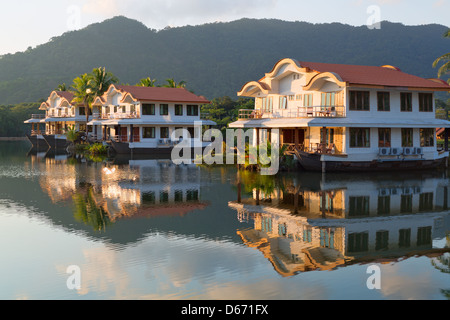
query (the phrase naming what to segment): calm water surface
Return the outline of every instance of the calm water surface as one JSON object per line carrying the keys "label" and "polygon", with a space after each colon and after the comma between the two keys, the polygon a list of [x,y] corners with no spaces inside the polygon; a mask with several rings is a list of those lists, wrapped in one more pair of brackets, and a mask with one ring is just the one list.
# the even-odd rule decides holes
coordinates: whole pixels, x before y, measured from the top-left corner
{"label": "calm water surface", "polygon": [[[450,196],[448,172],[435,171],[409,174],[367,175],[292,173],[271,177],[263,177],[229,168],[204,168],[193,166],[174,166],[167,160],[129,159],[111,159],[101,162],[87,161],[49,152],[30,152],[28,142],[0,142],[0,240],[2,253],[0,267],[0,299],[231,299],[235,300],[362,299],[448,299],[450,295],[450,223],[449,202]],[[81,289],[71,291],[67,286],[68,266],[79,266],[81,273]],[[368,269],[373,264],[381,271],[381,289],[370,290],[367,285]]]}

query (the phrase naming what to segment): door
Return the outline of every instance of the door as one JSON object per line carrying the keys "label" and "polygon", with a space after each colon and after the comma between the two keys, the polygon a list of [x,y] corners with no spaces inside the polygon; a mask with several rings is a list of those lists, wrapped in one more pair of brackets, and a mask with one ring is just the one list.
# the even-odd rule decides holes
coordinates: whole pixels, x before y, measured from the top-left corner
{"label": "door", "polygon": [[138,127],[134,127],[133,130],[133,142],[140,142],[140,128]]}
{"label": "door", "polygon": [[128,131],[126,127],[121,127],[120,130],[120,141],[123,142],[128,142],[127,131]]}

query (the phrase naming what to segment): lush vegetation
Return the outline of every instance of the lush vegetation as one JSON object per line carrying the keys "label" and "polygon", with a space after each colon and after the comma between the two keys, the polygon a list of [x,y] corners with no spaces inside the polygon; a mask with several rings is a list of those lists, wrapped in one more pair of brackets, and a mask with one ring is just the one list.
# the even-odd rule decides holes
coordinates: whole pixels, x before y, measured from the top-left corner
{"label": "lush vegetation", "polygon": [[150,75],[162,82],[168,78],[187,81],[189,89],[210,99],[225,96],[234,98],[244,83],[260,78],[281,58],[290,57],[305,61],[377,65],[392,64],[403,70],[424,77],[436,77],[437,69],[432,67],[433,61],[448,51],[449,38],[441,37],[448,28],[440,25],[405,26],[397,23],[382,22],[381,29],[369,30],[366,26],[356,27],[336,23],[328,24],[314,24],[302,22],[288,22],[276,20],[258,20],[244,19],[228,23],[217,23],[168,29],[157,31],[149,29],[140,22],[122,17],[118,17],[103,22],[91,25],[81,30],[68,32],[46,43],[19,53],[0,56],[0,104],[13,104],[36,101],[47,98],[50,91],[60,84],[71,84],[74,78],[98,66],[104,66],[124,83],[136,84]]}
{"label": "lush vegetation", "polygon": [[[5,106],[0,106],[0,137],[24,137],[25,133],[29,133],[31,130],[31,126],[27,124],[23,124],[25,120],[29,119],[31,114],[37,114],[42,112],[39,109],[40,103],[23,103],[21,104]],[[43,128],[42,124],[40,128]]]}

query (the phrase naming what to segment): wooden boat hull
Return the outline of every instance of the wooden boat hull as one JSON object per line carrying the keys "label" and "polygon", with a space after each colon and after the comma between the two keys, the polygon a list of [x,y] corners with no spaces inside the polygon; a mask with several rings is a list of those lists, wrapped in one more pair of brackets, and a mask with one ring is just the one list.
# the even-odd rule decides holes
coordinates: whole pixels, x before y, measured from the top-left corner
{"label": "wooden boat hull", "polygon": [[59,138],[58,136],[54,135],[44,135],[43,137],[50,147],[50,148],[57,149],[65,149],[67,148],[69,144],[66,138]]}
{"label": "wooden boat hull", "polygon": [[173,147],[167,148],[130,148],[128,143],[111,141],[111,144],[114,151],[118,154],[133,154],[152,155],[156,154],[161,155],[166,155],[170,156],[173,149]]}
{"label": "wooden boat hull", "polygon": [[[111,141],[111,146],[113,150],[116,154],[123,155],[150,155],[156,157],[164,157],[167,159],[171,158],[174,147],[146,148],[130,148],[129,143],[121,142]],[[197,158],[196,152],[195,148],[191,148],[192,152],[189,157],[193,159]],[[201,147],[202,152],[199,156],[201,157],[203,154],[203,152],[206,147]]]}
{"label": "wooden boat hull", "polygon": [[405,160],[381,161],[377,160],[361,162],[351,161],[329,161],[321,162],[321,154],[311,154],[299,151],[297,155],[300,166],[306,171],[327,172],[359,172],[406,171],[432,169],[445,166],[446,158],[444,158],[433,160],[424,160],[420,159],[414,160]]}

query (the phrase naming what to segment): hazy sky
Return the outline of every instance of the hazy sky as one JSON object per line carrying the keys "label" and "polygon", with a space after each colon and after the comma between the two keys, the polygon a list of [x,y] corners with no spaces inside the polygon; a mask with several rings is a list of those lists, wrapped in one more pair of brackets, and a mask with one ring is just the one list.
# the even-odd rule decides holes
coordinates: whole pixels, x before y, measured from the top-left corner
{"label": "hazy sky", "polygon": [[122,15],[142,22],[150,28],[159,29],[169,26],[195,25],[218,21],[231,21],[245,17],[252,18],[272,18],[293,21],[304,21],[314,23],[323,23],[338,22],[358,26],[369,24],[383,20],[402,23],[408,25],[417,25],[434,23],[450,26],[450,0],[328,0],[314,1],[292,0],[17,0],[13,1],[1,0],[0,19],[0,54],[11,53],[25,50],[30,46],[34,47],[68,31],[82,28],[92,23],[99,22],[118,15]]}

